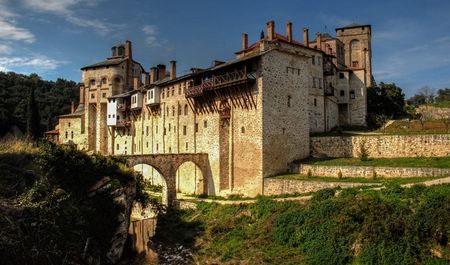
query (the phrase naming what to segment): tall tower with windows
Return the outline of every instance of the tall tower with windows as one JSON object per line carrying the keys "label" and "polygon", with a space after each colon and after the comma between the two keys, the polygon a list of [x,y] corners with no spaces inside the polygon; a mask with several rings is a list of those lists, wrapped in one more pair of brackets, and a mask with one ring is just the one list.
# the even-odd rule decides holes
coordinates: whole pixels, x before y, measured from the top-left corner
{"label": "tall tower with windows", "polygon": [[344,44],[345,58],[345,63],[349,68],[355,72],[363,71],[365,73],[360,77],[364,77],[362,81],[367,87],[373,85],[372,68],[372,60],[371,37],[371,25],[362,25],[354,23],[343,27],[336,29],[336,37]]}

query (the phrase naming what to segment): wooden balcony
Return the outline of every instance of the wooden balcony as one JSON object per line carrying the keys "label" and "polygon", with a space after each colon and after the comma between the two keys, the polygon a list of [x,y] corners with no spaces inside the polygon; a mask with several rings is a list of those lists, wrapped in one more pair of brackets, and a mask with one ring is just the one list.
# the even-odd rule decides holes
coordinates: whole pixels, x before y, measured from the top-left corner
{"label": "wooden balcony", "polygon": [[209,91],[226,87],[242,84],[255,80],[254,76],[246,71],[246,68],[240,70],[236,70],[219,75],[213,75],[210,79],[202,80],[201,84],[187,88],[185,94],[186,98],[202,96],[205,91]]}

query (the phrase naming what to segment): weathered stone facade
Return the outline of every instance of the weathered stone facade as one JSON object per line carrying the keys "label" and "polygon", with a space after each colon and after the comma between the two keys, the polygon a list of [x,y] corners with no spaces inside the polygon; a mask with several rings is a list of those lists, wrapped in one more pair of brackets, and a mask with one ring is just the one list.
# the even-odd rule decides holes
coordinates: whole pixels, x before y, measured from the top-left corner
{"label": "weathered stone facade", "polygon": [[[365,115],[365,80],[351,81],[362,77],[357,71],[362,71],[371,76],[370,61],[365,62],[363,69],[346,66],[345,54],[351,51],[343,49],[345,41],[330,36],[322,43],[320,33],[315,41],[310,43],[307,34],[304,44],[294,40],[292,34],[292,24],[288,22],[286,37],[275,32],[275,23],[271,20],[267,25],[267,36],[249,46],[247,35],[243,34],[242,49],[236,53],[236,59],[228,62],[215,61],[213,66],[205,69],[193,68],[190,74],[176,76],[176,61],[171,61],[169,71],[162,65],[152,67],[148,74],[132,57],[130,41],[112,48],[112,56],[103,62],[83,67],[83,84],[80,88],[80,105],[72,116],[61,117],[61,123],[71,122],[71,128],[64,124],[60,129],[61,140],[73,128],[79,128],[72,140],[79,148],[114,155],[179,154],[192,154],[203,153],[208,155],[209,167],[207,193],[226,195],[231,193],[252,196],[263,193],[264,178],[287,171],[292,161],[307,157],[310,153],[309,133],[327,131],[340,124],[363,124]],[[187,161],[177,170],[173,189],[190,193],[197,193],[195,181],[204,178],[204,171],[194,164]],[[345,74],[347,82],[345,88],[350,91],[361,91],[361,95],[342,103],[335,93],[341,73]],[[151,169],[147,177],[162,184],[160,171]],[[356,39],[370,39],[370,32],[365,31],[355,35]],[[340,114],[345,108],[346,114]],[[349,118],[341,120],[343,115]]]}
{"label": "weathered stone facade", "polygon": [[314,165],[300,164],[299,169],[299,173],[303,175],[307,175],[329,177],[337,177],[340,175],[343,177],[368,178],[380,177],[385,178],[399,178],[422,177],[437,177],[450,176],[450,169],[446,168],[431,168],[409,167],[387,167],[355,166],[334,166]]}
{"label": "weathered stone facade", "polygon": [[450,155],[450,134],[442,134],[440,135],[391,135],[357,136],[343,136],[321,137],[311,137],[310,146],[312,156],[340,157],[358,157],[360,153],[361,147],[364,144],[369,156],[374,158],[381,157],[441,157]]}

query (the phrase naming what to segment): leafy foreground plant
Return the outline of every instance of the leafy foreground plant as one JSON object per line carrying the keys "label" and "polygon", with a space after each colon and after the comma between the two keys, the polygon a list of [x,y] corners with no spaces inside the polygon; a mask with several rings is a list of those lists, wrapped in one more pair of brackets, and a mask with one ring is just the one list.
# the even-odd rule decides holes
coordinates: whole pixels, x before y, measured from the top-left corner
{"label": "leafy foreground plant", "polygon": [[[18,154],[5,152],[0,153],[0,165],[10,168],[8,181],[1,182],[3,188],[13,184],[23,176],[21,167],[34,169],[32,179],[26,188],[20,193],[15,195],[9,194],[2,195],[2,203],[0,217],[0,264],[83,264],[88,258],[101,264],[108,263],[105,255],[111,246],[111,243],[120,221],[118,215],[124,212],[123,207],[115,203],[111,193],[136,184],[136,177],[133,172],[123,170],[118,161],[98,155],[89,156],[80,151],[46,142],[40,144],[37,152],[24,156],[28,159],[23,161],[19,164],[14,164],[13,158]],[[141,185],[137,185],[137,199],[146,204],[146,198],[143,194]],[[109,180],[107,184],[93,190],[92,186],[108,176]]]}
{"label": "leafy foreground plant", "polygon": [[[188,235],[190,242],[194,242],[194,261],[203,264],[450,264],[450,251],[448,239],[450,232],[450,185],[445,185],[429,187],[417,186],[405,189],[397,185],[392,185],[382,191],[347,189],[335,196],[335,190],[324,190],[313,195],[313,199],[309,203],[291,202],[278,202],[262,197],[253,205],[223,205],[204,203],[199,203],[196,210],[176,211],[176,218],[161,220],[165,228],[176,227],[177,240],[182,235]],[[174,235],[166,234],[157,238],[158,243]]]}

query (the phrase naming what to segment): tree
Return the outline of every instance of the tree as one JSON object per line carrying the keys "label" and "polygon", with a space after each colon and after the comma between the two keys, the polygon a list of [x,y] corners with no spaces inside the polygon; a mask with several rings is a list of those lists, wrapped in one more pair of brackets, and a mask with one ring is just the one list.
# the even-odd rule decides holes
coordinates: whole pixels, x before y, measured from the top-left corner
{"label": "tree", "polygon": [[395,83],[390,84],[386,84],[382,82],[377,86],[369,87],[367,90],[367,115],[366,119],[367,123],[370,128],[378,128],[382,126],[381,122],[387,120],[384,118],[380,118],[383,117],[391,118],[395,119],[403,117],[407,114],[405,111],[405,96],[401,88],[395,85]]}
{"label": "tree", "polygon": [[444,89],[440,89],[437,91],[437,95],[435,99],[438,102],[446,101],[450,101],[450,88],[442,88]]}
{"label": "tree", "polygon": [[40,120],[39,109],[35,99],[35,88],[31,86],[28,100],[27,117],[27,127],[26,134],[29,139],[35,140],[41,137]]}

